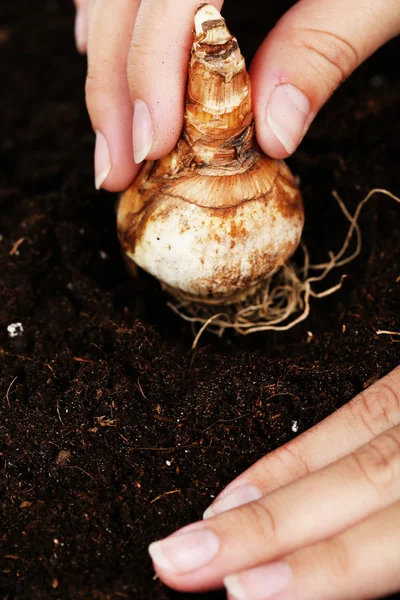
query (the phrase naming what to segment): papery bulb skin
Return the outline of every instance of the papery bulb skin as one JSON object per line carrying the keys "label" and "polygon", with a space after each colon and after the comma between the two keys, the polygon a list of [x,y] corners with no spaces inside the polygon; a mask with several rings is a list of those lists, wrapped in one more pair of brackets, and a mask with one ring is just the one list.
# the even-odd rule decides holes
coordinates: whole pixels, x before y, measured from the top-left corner
{"label": "papery bulb skin", "polygon": [[195,17],[195,36],[189,68],[183,131],[175,149],[167,156],[157,161],[147,161],[135,181],[121,196],[117,214],[118,235],[127,260],[154,275],[176,297],[205,303],[228,304],[241,299],[253,290],[292,255],[299,243],[304,221],[303,203],[292,174],[284,163],[270,158],[263,154],[256,144],[251,106],[251,84],[237,41],[229,32],[221,15],[212,5],[204,4],[197,11]]}

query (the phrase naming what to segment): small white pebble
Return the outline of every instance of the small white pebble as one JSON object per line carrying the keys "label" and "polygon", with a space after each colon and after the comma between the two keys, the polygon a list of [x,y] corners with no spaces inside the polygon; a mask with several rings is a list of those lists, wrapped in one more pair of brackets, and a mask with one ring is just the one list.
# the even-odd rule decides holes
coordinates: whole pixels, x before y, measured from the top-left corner
{"label": "small white pebble", "polygon": [[171,466],[171,462],[168,460],[166,460],[166,462],[167,466]]}
{"label": "small white pebble", "polygon": [[16,323],[12,323],[9,325],[7,327],[8,334],[10,338],[14,338],[23,335],[24,331],[22,323],[18,322]]}
{"label": "small white pebble", "polygon": [[105,251],[101,250],[100,249],[99,254],[101,259],[104,260],[108,259],[109,257],[107,253]]}
{"label": "small white pebble", "polygon": [[72,282],[68,282],[67,284],[67,288],[70,290],[73,290],[73,286],[74,287]]}
{"label": "small white pebble", "polygon": [[297,432],[298,430],[298,421],[292,421],[292,430],[293,432]]}

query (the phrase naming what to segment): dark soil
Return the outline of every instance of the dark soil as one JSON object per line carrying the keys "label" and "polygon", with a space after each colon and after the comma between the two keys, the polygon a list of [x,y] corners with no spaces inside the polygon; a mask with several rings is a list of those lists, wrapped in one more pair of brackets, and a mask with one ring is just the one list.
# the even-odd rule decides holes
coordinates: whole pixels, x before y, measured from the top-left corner
{"label": "dark soil", "polygon": [[[147,544],[198,518],[222,487],[258,458],[295,436],[291,425],[297,420],[300,434],[400,363],[400,345],[395,336],[375,334],[378,329],[400,330],[400,208],[388,198],[376,195],[362,212],[363,251],[346,269],[347,277],[340,292],[323,300],[313,300],[310,318],[286,334],[273,333],[244,338],[229,335],[220,340],[207,333],[192,354],[192,329],[172,313],[156,281],[143,273],[136,281],[125,272],[116,237],[114,195],[94,191],[92,166],[93,136],[84,105],[85,59],[77,55],[73,46],[73,2],[16,0],[0,3],[0,106],[3,124],[0,155],[0,314],[0,446],[2,483],[0,489],[0,599],[176,599],[184,597],[154,580]],[[330,193],[335,188],[353,212],[360,199],[374,186],[400,193],[399,149],[400,127],[399,41],[394,41],[378,52],[342,86],[319,116],[290,165],[300,179],[306,206],[305,238],[314,261],[325,260],[330,249],[337,250],[348,227]],[[226,16],[248,59],[287,4],[271,1],[263,28],[241,3],[227,2]],[[24,331],[12,338],[8,326],[20,322]],[[205,596],[222,599],[222,592]],[[338,272],[327,283],[337,283]]]}

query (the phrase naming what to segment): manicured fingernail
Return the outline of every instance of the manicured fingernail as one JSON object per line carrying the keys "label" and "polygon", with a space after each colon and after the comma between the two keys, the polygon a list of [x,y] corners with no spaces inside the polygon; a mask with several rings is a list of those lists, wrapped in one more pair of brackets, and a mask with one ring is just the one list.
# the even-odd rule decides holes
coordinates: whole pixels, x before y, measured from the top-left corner
{"label": "manicured fingernail", "polygon": [[86,22],[85,15],[82,9],[78,9],[75,20],[75,29],[74,27],[76,47],[79,53],[83,54],[86,52],[87,40]]}
{"label": "manicured fingernail", "polygon": [[292,571],[289,563],[283,562],[272,563],[243,572],[238,575],[233,575],[229,576],[224,579],[224,584],[227,590],[235,600],[266,600],[274,596],[284,590],[289,584],[292,578]]}
{"label": "manicured fingernail", "polygon": [[301,91],[289,84],[281,84],[274,89],[270,98],[267,109],[267,122],[270,128],[276,137],[288,153],[292,153],[296,149],[304,134],[305,125],[310,112],[310,104],[308,99]]}
{"label": "manicured fingernail", "polygon": [[219,539],[212,531],[204,529],[200,531],[195,531],[185,534],[172,536],[161,541],[154,543],[149,546],[149,552],[154,563],[162,569],[177,574],[187,573],[200,568],[210,562],[217,552],[219,547]]}
{"label": "manicured fingernail", "polygon": [[111,163],[110,154],[107,142],[103,134],[99,131],[96,132],[95,157],[95,186],[97,190],[99,190],[110,172],[111,168]]}
{"label": "manicured fingernail", "polygon": [[134,160],[136,164],[141,163],[147,156],[151,149],[153,141],[152,136],[153,136],[151,119],[149,111],[146,104],[142,100],[137,99],[134,104],[133,129],[133,138]]}
{"label": "manicured fingernail", "polygon": [[204,512],[203,517],[205,519],[209,518],[221,513],[253,501],[260,499],[262,496],[262,492],[255,485],[244,485],[234,489],[234,490],[215,502]]}

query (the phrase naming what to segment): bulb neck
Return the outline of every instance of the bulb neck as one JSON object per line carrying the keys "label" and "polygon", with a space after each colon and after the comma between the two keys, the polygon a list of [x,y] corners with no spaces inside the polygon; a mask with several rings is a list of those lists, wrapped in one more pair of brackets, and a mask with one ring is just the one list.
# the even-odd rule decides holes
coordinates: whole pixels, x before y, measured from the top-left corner
{"label": "bulb neck", "polygon": [[257,152],[254,131],[253,115],[251,105],[251,86],[244,59],[240,52],[237,41],[229,32],[223,19],[215,8],[209,5],[204,5],[196,12],[195,23],[196,36],[193,46],[189,70],[184,119],[183,137],[191,148],[194,162],[202,166],[221,168],[239,166]]}

